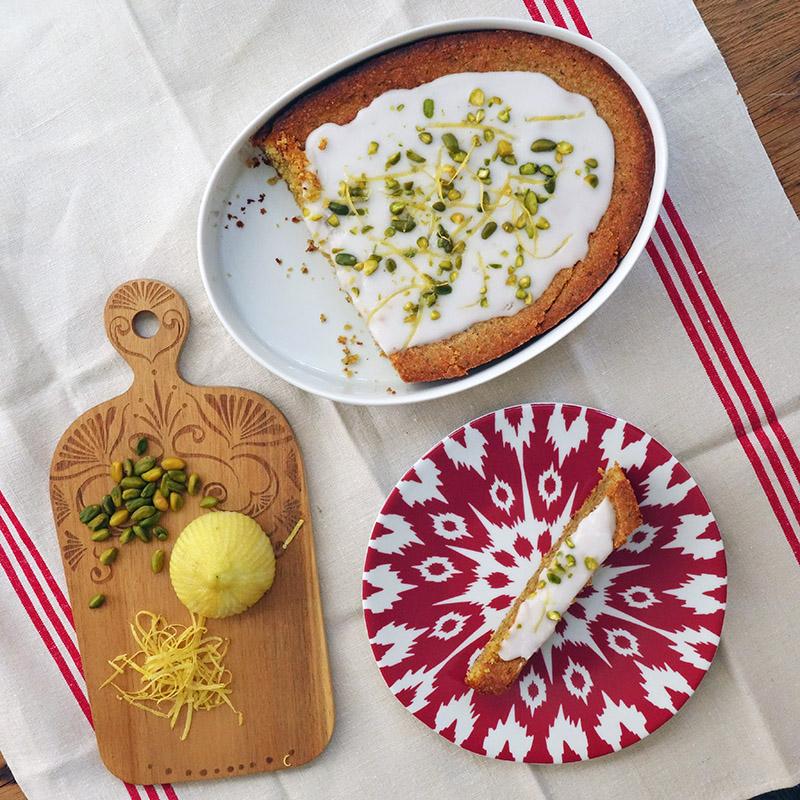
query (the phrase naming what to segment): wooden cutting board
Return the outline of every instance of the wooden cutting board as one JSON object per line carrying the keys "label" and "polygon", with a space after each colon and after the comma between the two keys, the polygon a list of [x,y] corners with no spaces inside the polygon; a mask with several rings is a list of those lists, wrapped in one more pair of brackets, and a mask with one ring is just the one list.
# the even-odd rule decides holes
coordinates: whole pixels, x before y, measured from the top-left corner
{"label": "wooden cutting board", "polygon": [[[312,521],[301,455],[289,424],[278,410],[260,395],[239,388],[199,387],[188,384],[178,374],[178,357],[189,328],[189,311],[182,297],[168,285],[152,280],[134,280],[120,286],[109,296],[104,315],[107,336],[134,372],[129,390],[81,415],[60,439],[51,464],[50,493],[100,752],[107,769],[124,780],[139,784],[208,779],[282,769],[308,762],[324,749],[333,732],[334,710],[314,551]],[[129,626],[140,609],[162,614],[170,623],[189,623],[189,614],[172,590],[167,567],[157,576],[151,572],[151,552],[161,547],[168,555],[181,529],[199,514],[216,512],[200,509],[199,500],[208,495],[219,498],[218,509],[242,512],[256,519],[278,547],[301,517],[306,522],[278,560],[274,586],[254,607],[236,617],[207,621],[209,632],[231,640],[225,663],[233,675],[231,700],[244,717],[243,726],[227,706],[195,714],[187,741],[164,720],[117,700],[114,688],[98,688],[110,673],[107,660],[135,649]],[[149,440],[148,456],[176,455],[203,478],[202,490],[178,512],[165,512],[160,522],[170,533],[168,541],[118,543],[116,531],[111,540],[96,545],[77,515],[84,506],[96,503],[114,487],[109,475],[110,462],[136,457],[135,446],[142,436]],[[138,335],[133,317],[151,311],[160,325],[151,339]],[[98,561],[99,554],[112,544],[119,547],[119,558],[108,568]],[[100,592],[108,597],[104,607],[89,609],[88,600]]]}

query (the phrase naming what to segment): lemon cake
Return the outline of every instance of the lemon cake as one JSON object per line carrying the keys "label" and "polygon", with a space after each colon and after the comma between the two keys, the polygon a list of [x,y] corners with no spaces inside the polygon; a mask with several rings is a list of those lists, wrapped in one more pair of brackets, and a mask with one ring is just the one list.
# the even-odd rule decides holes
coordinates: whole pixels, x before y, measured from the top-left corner
{"label": "lemon cake", "polygon": [[293,101],[253,137],[295,196],[316,246],[330,259],[342,287],[405,382],[455,378],[506,353],[557,324],[590,297],[618,265],[636,235],[647,206],[654,173],[653,139],[644,112],[629,87],[605,61],[570,43],[518,31],[498,30],[442,35],[401,47],[363,62]]}
{"label": "lemon cake", "polygon": [[481,693],[499,694],[509,688],[529,659],[553,633],[559,621],[577,596],[611,552],[622,545],[642,521],[633,488],[621,467],[617,463],[602,476],[598,484],[558,537],[477,658],[467,672],[466,683]]}

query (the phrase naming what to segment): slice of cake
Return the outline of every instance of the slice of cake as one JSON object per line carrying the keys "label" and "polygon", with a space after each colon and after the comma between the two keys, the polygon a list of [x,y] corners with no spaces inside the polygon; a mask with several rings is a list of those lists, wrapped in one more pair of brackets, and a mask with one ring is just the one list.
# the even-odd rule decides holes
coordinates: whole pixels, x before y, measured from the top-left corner
{"label": "slice of cake", "polygon": [[466,683],[479,692],[497,694],[506,690],[518,676],[527,661],[553,633],[559,621],[577,596],[611,552],[622,545],[642,521],[633,488],[621,467],[617,463],[609,469],[555,542],[482,651],[467,672]]}
{"label": "slice of cake", "polygon": [[252,138],[294,193],[316,247],[330,259],[344,292],[368,324],[370,332],[406,382],[455,377],[504,354],[558,323],[587,299],[615,269],[637,233],[648,202],[654,168],[653,138],[642,108],[627,85],[606,62],[575,45],[518,31],[480,31],[431,37],[377,56],[335,77],[290,104]]}

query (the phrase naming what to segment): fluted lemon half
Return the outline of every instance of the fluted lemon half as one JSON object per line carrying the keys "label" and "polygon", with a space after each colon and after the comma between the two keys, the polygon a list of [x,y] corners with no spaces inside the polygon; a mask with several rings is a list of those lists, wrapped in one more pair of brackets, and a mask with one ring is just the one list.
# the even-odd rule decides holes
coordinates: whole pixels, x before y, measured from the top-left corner
{"label": "fluted lemon half", "polygon": [[203,514],[187,525],[177,539],[170,558],[170,579],[178,598],[191,612],[210,618],[218,619],[241,613],[255,604],[272,585],[275,574],[275,557],[271,541],[255,520],[237,512],[221,512]]}

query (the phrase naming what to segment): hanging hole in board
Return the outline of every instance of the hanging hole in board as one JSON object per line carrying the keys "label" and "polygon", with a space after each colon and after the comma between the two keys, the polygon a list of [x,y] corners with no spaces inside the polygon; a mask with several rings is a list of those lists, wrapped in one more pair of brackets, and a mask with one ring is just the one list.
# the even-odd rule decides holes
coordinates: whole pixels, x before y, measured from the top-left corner
{"label": "hanging hole in board", "polygon": [[133,328],[135,333],[141,338],[149,339],[153,337],[157,332],[160,326],[158,318],[150,311],[145,310],[137,313],[133,318]]}

